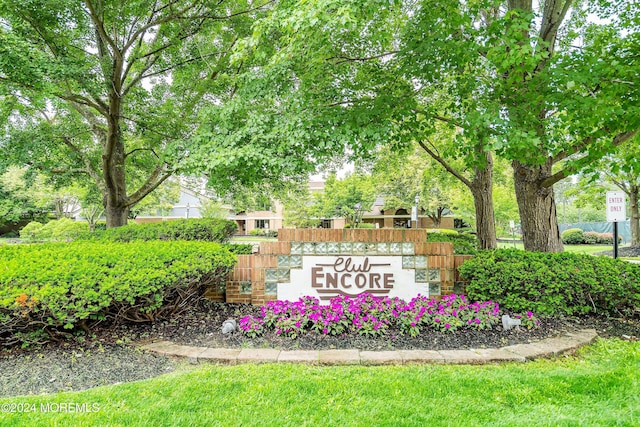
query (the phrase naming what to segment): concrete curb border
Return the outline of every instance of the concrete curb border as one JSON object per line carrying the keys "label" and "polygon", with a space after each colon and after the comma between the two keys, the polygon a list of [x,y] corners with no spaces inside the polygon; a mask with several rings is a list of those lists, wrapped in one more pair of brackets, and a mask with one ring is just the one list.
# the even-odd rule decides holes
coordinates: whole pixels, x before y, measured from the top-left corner
{"label": "concrete curb border", "polygon": [[585,329],[576,332],[527,344],[521,344],[498,348],[462,350],[407,350],[385,351],[361,351],[356,349],[344,350],[296,350],[292,351],[264,348],[254,348],[238,349],[195,347],[175,344],[170,341],[160,341],[141,345],[142,349],[166,356],[185,358],[191,363],[199,363],[208,362],[232,365],[244,363],[293,363],[315,365],[398,365],[421,364],[472,364],[476,365],[506,362],[525,362],[532,359],[555,357],[573,352],[580,347],[591,343],[598,337],[595,329]]}

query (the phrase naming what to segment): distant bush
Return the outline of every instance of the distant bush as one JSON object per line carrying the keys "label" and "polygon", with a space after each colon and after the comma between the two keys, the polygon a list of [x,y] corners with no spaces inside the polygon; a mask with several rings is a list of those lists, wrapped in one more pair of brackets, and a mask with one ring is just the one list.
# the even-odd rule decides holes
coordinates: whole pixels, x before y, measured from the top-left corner
{"label": "distant bush", "polygon": [[[580,229],[575,228],[565,230],[562,234],[562,240],[564,244],[613,244],[613,233],[584,232]],[[619,240],[622,240],[621,236],[619,236]]]}
{"label": "distant bush", "polygon": [[478,241],[476,237],[472,235],[463,234],[459,234],[453,230],[447,230],[443,233],[444,229],[442,229],[437,232],[427,232],[427,242],[452,242],[454,246],[454,253],[458,254],[472,255],[478,252]]}
{"label": "distant bush", "polygon": [[357,226],[354,224],[345,224],[344,228],[347,229],[351,228],[366,229],[375,229],[376,227],[377,226],[373,223],[367,223],[361,222],[357,224]]}
{"label": "distant bush", "polygon": [[595,244],[599,243],[601,239],[600,237],[600,233],[594,232],[584,232],[583,235],[583,242],[581,243],[588,244]]}
{"label": "distant bush", "polygon": [[580,244],[584,243],[584,233],[582,229],[575,228],[565,230],[561,235],[561,238],[564,244]]}
{"label": "distant bush", "polygon": [[251,229],[249,233],[250,236],[256,236],[273,237],[277,237],[278,233],[274,230],[258,229]]}
{"label": "distant bush", "polygon": [[427,233],[430,234],[443,234],[455,236],[461,235],[460,234],[457,230],[453,229],[448,229],[445,228],[441,229],[427,229]]}
{"label": "distant bush", "polygon": [[33,222],[29,223],[23,227],[20,231],[20,238],[30,240],[35,240],[40,234],[41,229],[43,228],[43,224],[39,222]]}
{"label": "distant bush", "polygon": [[357,227],[357,228],[362,229],[375,229],[376,227],[377,226],[373,223],[368,223],[360,222]]}
{"label": "distant bush", "polygon": [[[597,243],[600,244],[608,244],[612,245],[613,243],[613,233],[597,233],[598,235],[598,239]],[[619,241],[621,241],[623,237],[619,236]]]}
{"label": "distant bush", "polygon": [[236,257],[218,244],[203,242],[166,242],[157,241],[128,243],[96,242],[48,243],[38,245],[6,245],[0,247],[1,268],[0,273],[0,344],[7,345],[38,342],[78,329],[88,331],[97,322],[106,318],[117,320],[149,321],[174,315],[202,296],[206,287],[223,279],[235,265]]}
{"label": "distant bush", "polygon": [[43,241],[47,240],[56,241],[73,240],[88,232],[89,228],[87,222],[81,222],[66,218],[60,218],[62,219],[50,221],[43,225],[37,222],[32,222],[26,225],[20,232],[21,238],[32,240]]}
{"label": "distant bush", "polygon": [[468,283],[466,289],[468,297],[473,300],[490,300],[498,302],[505,309],[515,311],[530,310],[540,314],[555,315],[566,315],[592,313],[632,316],[640,305],[640,267],[627,262],[606,257],[597,257],[590,255],[564,252],[560,253],[545,253],[531,252],[512,249],[501,249],[493,251],[481,251],[473,258],[465,262],[459,269],[460,274]]}
{"label": "distant bush", "polygon": [[239,255],[249,255],[253,253],[253,246],[254,245],[250,244],[225,243],[220,245],[232,253]]}
{"label": "distant bush", "polygon": [[237,226],[234,221],[219,219],[182,219],[155,223],[135,224],[102,230],[98,230],[81,236],[85,240],[96,240],[120,242],[160,240],[178,240],[203,241],[225,243],[237,232]]}

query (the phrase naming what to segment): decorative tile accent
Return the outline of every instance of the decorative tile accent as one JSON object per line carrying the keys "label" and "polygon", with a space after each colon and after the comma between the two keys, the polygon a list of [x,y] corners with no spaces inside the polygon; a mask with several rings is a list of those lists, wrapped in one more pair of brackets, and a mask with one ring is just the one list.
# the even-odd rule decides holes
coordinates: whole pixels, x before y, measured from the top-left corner
{"label": "decorative tile accent", "polygon": [[353,254],[353,243],[351,242],[342,242],[340,243],[339,244],[339,250],[340,254],[346,255],[350,255]]}
{"label": "decorative tile accent", "polygon": [[290,268],[302,268],[302,256],[298,255],[292,255],[290,258]]}
{"label": "decorative tile accent", "polygon": [[277,270],[275,269],[265,269],[265,281],[277,281],[278,276],[277,275]]}
{"label": "decorative tile accent", "polygon": [[415,268],[420,269],[426,269],[427,267],[427,256],[415,256]]}
{"label": "decorative tile accent", "polygon": [[427,274],[426,270],[415,270],[415,282],[418,283],[426,283],[427,281]]}
{"label": "decorative tile accent", "polygon": [[340,252],[340,248],[339,243],[335,242],[330,242],[328,243],[327,244],[327,253],[330,254],[337,254]]}
{"label": "decorative tile accent", "polygon": [[430,269],[428,269],[428,280],[431,282],[440,282],[440,269],[434,268]]}
{"label": "decorative tile accent", "polygon": [[377,255],[378,251],[377,250],[377,244],[375,243],[365,243],[365,253],[368,255]]}
{"label": "decorative tile accent", "polygon": [[311,255],[315,254],[315,243],[309,242],[305,242],[307,243],[303,243],[303,254],[306,255]]}
{"label": "decorative tile accent", "polygon": [[323,242],[319,242],[321,243],[316,243],[316,254],[320,255],[323,254],[327,254],[327,243]]}
{"label": "decorative tile accent", "polygon": [[291,254],[300,255],[302,254],[303,248],[303,244],[300,242],[291,242],[290,250]]}
{"label": "decorative tile accent", "polygon": [[415,248],[414,243],[408,242],[403,242],[402,245],[402,254],[405,255],[414,255],[415,253]]}
{"label": "decorative tile accent", "polygon": [[402,248],[400,243],[390,243],[389,252],[392,255],[401,255],[402,251]]}
{"label": "decorative tile accent", "polygon": [[239,284],[240,290],[240,294],[251,294],[252,292],[252,284],[250,281],[246,281],[244,282],[240,282]]}
{"label": "decorative tile accent", "polygon": [[415,268],[415,261],[413,256],[402,256],[402,268],[405,269],[411,269]]}
{"label": "decorative tile accent", "polygon": [[387,243],[378,243],[378,254],[383,255],[389,254],[389,244]]}
{"label": "decorative tile accent", "polygon": [[440,283],[429,283],[429,294],[430,296],[437,295],[441,295],[441,288]]}
{"label": "decorative tile accent", "polygon": [[278,269],[277,272],[277,278],[278,282],[290,282],[290,270],[288,269]]}
{"label": "decorative tile accent", "polygon": [[290,257],[286,255],[278,255],[277,258],[277,266],[280,268],[288,268],[290,265]]}
{"label": "decorative tile accent", "polygon": [[365,250],[365,244],[361,242],[356,242],[354,243],[353,244],[353,254],[357,254],[360,255],[364,254]]}
{"label": "decorative tile accent", "polygon": [[275,282],[269,282],[265,283],[265,295],[277,295],[277,283]]}

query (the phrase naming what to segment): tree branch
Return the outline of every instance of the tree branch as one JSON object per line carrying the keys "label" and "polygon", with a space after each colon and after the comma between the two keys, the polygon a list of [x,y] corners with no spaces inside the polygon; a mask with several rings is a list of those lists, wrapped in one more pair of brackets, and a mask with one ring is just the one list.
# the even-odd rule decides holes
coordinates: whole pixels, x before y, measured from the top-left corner
{"label": "tree branch", "polygon": [[167,179],[173,174],[173,171],[166,171],[162,174],[165,164],[164,163],[157,166],[142,186],[128,198],[127,206],[133,206],[153,191]]}
{"label": "tree branch", "polygon": [[[541,186],[545,188],[549,188],[561,180],[571,175],[574,171],[564,167],[563,169],[548,177],[542,181]],[[612,139],[611,144],[612,146],[616,147],[636,136],[639,132],[639,130],[623,132],[618,134]],[[587,155],[575,161],[574,165],[580,165],[585,162],[593,160]],[[553,161],[559,155],[557,155],[551,160]],[[584,148],[584,144],[579,145]],[[575,150],[572,154],[576,152]],[[562,158],[569,157],[566,156]]]}
{"label": "tree branch", "polygon": [[[435,160],[442,165],[445,169],[459,180],[470,189],[472,188],[472,183],[465,177],[455,169],[445,160],[436,152],[431,149],[422,141],[418,141],[418,144]],[[433,142],[432,144],[427,138],[427,142],[433,146]]]}
{"label": "tree branch", "polygon": [[101,20],[97,13],[97,12],[92,3],[91,0],[85,0],[85,4],[88,8],[91,19],[95,26],[96,31],[97,31],[101,39],[105,42],[110,46],[112,50],[114,55],[120,60],[122,60],[122,53],[118,48],[115,42],[107,33],[104,27],[104,24]]}
{"label": "tree branch", "polygon": [[160,159],[160,158],[157,154],[153,148],[137,148],[125,154],[125,158],[126,158],[130,155],[138,151],[151,151],[154,155],[156,158]]}
{"label": "tree branch", "polygon": [[82,152],[79,147],[72,142],[71,139],[65,136],[60,137],[66,146],[67,145],[73,152],[77,154],[82,161],[85,166],[84,170],[95,182],[98,187],[103,191],[104,189],[104,184],[100,175],[94,168],[86,154]]}

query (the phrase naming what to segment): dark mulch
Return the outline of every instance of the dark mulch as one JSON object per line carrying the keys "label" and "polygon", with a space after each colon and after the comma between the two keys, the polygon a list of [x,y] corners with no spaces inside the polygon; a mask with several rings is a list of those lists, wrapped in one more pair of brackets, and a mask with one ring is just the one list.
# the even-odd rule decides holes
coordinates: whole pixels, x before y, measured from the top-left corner
{"label": "dark mulch", "polygon": [[638,322],[596,317],[566,318],[541,318],[541,328],[530,330],[522,328],[505,331],[500,324],[489,331],[476,331],[465,329],[445,333],[425,329],[417,338],[400,334],[399,330],[390,329],[384,337],[374,338],[353,334],[334,336],[311,332],[306,333],[295,339],[280,336],[272,332],[256,338],[249,338],[238,332],[227,335],[222,334],[221,329],[222,323],[228,319],[238,320],[245,315],[257,315],[260,308],[241,304],[226,304],[203,301],[177,318],[152,324],[123,325],[109,332],[113,338],[127,335],[132,341],[147,340],[168,340],[180,344],[210,347],[244,348],[249,347],[263,348],[268,347],[290,350],[295,349],[348,349],[355,348],[363,350],[423,349],[434,350],[501,347],[514,344],[531,342],[585,328],[595,328],[602,337],[621,336],[640,336],[640,326]]}
{"label": "dark mulch", "polygon": [[[633,247],[618,247],[618,257],[640,257],[640,247],[637,246]],[[600,252],[595,255],[599,255],[613,257],[613,248],[612,250]]]}
{"label": "dark mulch", "polygon": [[79,336],[64,342],[47,344],[40,347],[24,350],[17,348],[0,352],[0,369],[3,374],[0,383],[0,396],[8,396],[49,393],[66,390],[81,390],[99,385],[138,380],[151,377],[175,370],[180,362],[143,351],[131,344],[160,340],[169,340],[179,344],[227,348],[266,347],[285,349],[337,349],[356,348],[362,350],[427,349],[433,350],[448,349],[488,348],[535,341],[584,328],[593,328],[603,338],[618,337],[630,340],[640,336],[640,321],[589,316],[577,318],[541,319],[541,327],[535,330],[519,329],[504,331],[500,325],[489,331],[462,330],[450,333],[445,333],[425,330],[420,336],[413,338],[392,330],[383,338],[369,338],[354,334],[327,336],[316,333],[307,333],[295,340],[270,333],[258,338],[249,339],[238,332],[227,335],[221,333],[222,322],[231,318],[238,320],[246,314],[258,314],[259,308],[247,305],[216,303],[204,300],[174,319],[151,323],[128,323],[117,325],[104,324],[96,327],[92,337]]}

